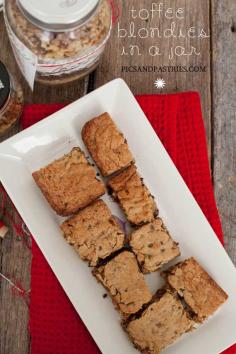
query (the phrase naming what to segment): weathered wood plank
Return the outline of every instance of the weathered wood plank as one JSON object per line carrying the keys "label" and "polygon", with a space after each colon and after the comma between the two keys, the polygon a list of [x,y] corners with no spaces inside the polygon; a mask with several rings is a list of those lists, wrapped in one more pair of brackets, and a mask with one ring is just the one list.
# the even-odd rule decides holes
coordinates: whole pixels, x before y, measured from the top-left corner
{"label": "weathered wood plank", "polygon": [[[171,92],[186,90],[200,90],[207,133],[209,152],[211,145],[211,132],[214,128],[213,153],[215,189],[218,203],[221,212],[226,239],[226,246],[232,258],[236,261],[236,240],[235,211],[235,187],[236,181],[235,170],[236,133],[235,118],[235,101],[234,97],[236,52],[235,43],[235,31],[236,5],[233,0],[228,0],[220,3],[216,0],[212,0],[212,26],[213,36],[212,40],[213,60],[213,83],[214,125],[211,129],[211,96],[210,89],[211,85],[210,54],[210,38],[190,41],[201,51],[202,55],[198,57],[177,58],[173,61],[168,59],[167,49],[177,44],[176,39],[162,40],[147,39],[143,40],[124,38],[117,39],[117,28],[113,33],[112,38],[96,75],[96,87],[97,87],[116,77],[123,77],[135,93],[159,93],[154,87],[154,80],[158,77],[162,77],[168,85],[161,92]],[[23,354],[29,353],[30,341],[27,328],[28,316],[28,309],[23,299],[19,297],[13,297],[9,285],[3,281],[0,281],[0,354],[18,353]],[[26,290],[30,287],[30,268],[31,256],[29,251],[17,237],[11,233],[4,241],[0,241],[0,271],[19,281]],[[58,102],[74,100],[84,93],[86,86],[83,82],[70,84],[54,88],[37,85],[33,94],[24,82],[24,90],[26,102]],[[209,31],[209,0],[166,0],[165,5],[172,7],[184,7],[187,14],[183,29],[194,25],[199,28],[204,27],[205,31]],[[188,66],[193,65],[207,66],[207,73],[138,73],[122,72],[122,66],[138,65],[155,66],[174,66],[181,64]],[[8,63],[12,71],[22,79],[16,66],[4,28],[2,16],[0,14],[0,59]],[[160,45],[165,53],[162,57],[153,58],[148,55],[124,57],[120,55],[123,44],[126,48],[131,44],[139,46],[145,54],[150,45]],[[151,2],[147,0],[131,0],[123,2],[123,15],[120,22],[122,28],[126,28],[131,21],[129,10],[133,5],[136,9],[149,8]],[[160,26],[162,28],[166,27],[171,21],[162,19],[158,21],[148,21],[134,20],[142,27]],[[181,44],[185,45],[185,41],[182,40]]]}
{"label": "weathered wood plank", "polygon": [[[7,281],[1,278],[0,285],[0,317],[1,321],[0,332],[0,353],[5,354],[14,353],[25,354],[29,352],[30,340],[28,329],[28,306],[26,301],[17,290],[12,287]],[[21,238],[18,238],[14,231],[12,230],[0,243],[0,249],[1,273],[8,277],[12,281],[16,284],[19,282],[24,290],[30,290],[30,276],[31,256],[31,252],[24,244]]]}
{"label": "weathered wood plank", "polygon": [[220,1],[212,0],[212,50],[213,56],[212,60],[213,86],[213,110],[214,124],[213,128],[214,132],[213,142],[214,172],[215,193],[223,224],[226,244],[226,248],[235,264],[236,264],[236,166],[236,99],[235,95],[236,79],[236,2],[233,0]]}
{"label": "weathered wood plank", "polygon": [[[19,296],[12,296],[12,287],[4,280],[0,279],[0,354],[27,354],[30,350],[30,339],[28,329],[28,307],[23,298]],[[55,87],[50,87],[36,84],[34,92],[32,93],[19,71],[15,62],[6,32],[2,14],[0,14],[0,60],[7,64],[12,73],[20,79],[23,85],[24,94],[26,103],[70,102],[78,98],[84,94],[87,87],[84,80],[66,85]],[[30,283],[31,252],[24,245],[22,241],[17,239],[17,236],[12,230],[9,235],[3,240],[0,239],[0,272],[12,279],[20,283],[25,290],[30,289]],[[15,128],[8,136],[17,132],[18,128]]]}
{"label": "weathered wood plank", "polygon": [[[28,307],[22,297],[18,296],[13,296],[12,292],[12,288],[5,280],[1,279],[0,282],[0,319],[1,323],[0,328],[0,353],[6,354],[13,353],[25,354],[29,352],[30,340],[28,329]],[[30,278],[31,252],[24,246],[22,241],[17,240],[17,236],[12,229],[11,232],[2,240],[0,240],[0,272],[5,275],[11,280],[19,282],[23,288],[28,289],[30,288]],[[8,39],[7,37],[2,14],[0,14],[0,60],[7,64],[13,73],[23,80],[18,72]],[[24,91],[25,95],[32,96],[27,86]],[[17,132],[18,128],[14,128],[12,134]]]}
{"label": "weathered wood plank", "polygon": [[[103,59],[96,74],[96,87],[100,86],[108,81],[118,77],[123,77],[130,87],[134,94],[146,94],[171,92],[191,90],[196,90],[200,91],[202,102],[208,141],[209,155],[210,157],[211,141],[211,98],[210,87],[211,81],[210,77],[211,73],[210,66],[210,38],[201,39],[195,38],[190,40],[178,38],[151,38],[150,37],[144,39],[127,37],[123,38],[118,38],[118,29],[116,25]],[[176,9],[180,8],[184,8],[185,16],[184,20],[176,20],[178,31],[181,27],[184,31],[193,26],[199,29],[204,28],[209,35],[209,0],[166,0],[164,3],[166,8],[171,7]],[[152,19],[144,20],[138,19],[132,20],[131,13],[132,5],[136,10],[145,9],[150,9],[152,2],[148,0],[142,0],[138,1],[134,0],[125,1],[119,0],[121,6],[123,2],[123,15],[120,19],[120,28],[125,29],[129,28],[131,22],[135,21],[136,27],[143,28],[160,27],[161,31],[166,28],[170,28],[172,20],[167,19],[162,15],[160,19],[156,16]],[[127,67],[134,66],[165,67],[171,66],[177,69],[180,65],[188,68],[193,65],[206,67],[206,72],[201,73],[181,72],[126,72],[121,70],[123,66]],[[189,51],[192,45],[202,54],[198,56],[192,55],[193,56],[176,57],[172,60],[168,58],[170,47],[175,47],[181,45]],[[137,47],[134,55],[121,55],[123,46],[127,52],[131,45],[139,45],[141,55],[137,55]],[[158,46],[161,48],[163,55],[154,57],[148,55],[150,46]],[[166,82],[166,86],[164,90],[157,90],[154,86],[154,81],[158,78],[163,78]],[[145,12],[142,12],[140,16],[145,17]],[[143,37],[146,32],[142,32]],[[120,34],[124,35],[124,31]]]}

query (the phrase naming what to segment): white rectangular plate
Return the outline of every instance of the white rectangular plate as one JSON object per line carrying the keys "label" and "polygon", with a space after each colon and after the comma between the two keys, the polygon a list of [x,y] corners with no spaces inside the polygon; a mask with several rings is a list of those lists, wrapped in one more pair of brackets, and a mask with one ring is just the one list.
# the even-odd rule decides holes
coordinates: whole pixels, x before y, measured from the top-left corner
{"label": "white rectangular plate", "polygon": [[[180,243],[182,254],[180,260],[193,255],[229,295],[229,299],[216,314],[203,325],[193,332],[183,336],[179,341],[163,352],[165,354],[217,354],[236,342],[236,270],[171,160],[124,81],[117,79],[69,105],[53,115],[0,144],[0,179],[50,265],[65,291],[99,347],[103,354],[130,354],[137,353],[120,327],[118,314],[114,309],[110,299],[103,299],[104,289],[96,281],[86,263],[82,262],[74,250],[65,241],[60,233],[59,225],[62,220],[52,210],[37,187],[31,175],[32,172],[70,151],[73,146],[79,146],[86,151],[81,138],[81,127],[91,118],[104,112],[108,111],[124,134],[135,157],[140,172],[157,201],[160,213],[175,239]],[[157,273],[146,277],[153,293],[161,283]],[[114,214],[124,218],[117,205],[107,196],[103,198],[108,203]]]}

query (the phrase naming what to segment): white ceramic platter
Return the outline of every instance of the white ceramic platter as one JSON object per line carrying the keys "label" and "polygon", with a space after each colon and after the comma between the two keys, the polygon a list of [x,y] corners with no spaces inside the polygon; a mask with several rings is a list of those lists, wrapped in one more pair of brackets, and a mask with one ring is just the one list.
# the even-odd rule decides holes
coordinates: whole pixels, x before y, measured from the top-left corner
{"label": "white ceramic platter", "polygon": [[[102,352],[106,354],[130,354],[137,353],[120,327],[118,314],[114,309],[109,298],[103,299],[104,289],[96,281],[86,263],[82,262],[72,247],[68,245],[60,234],[59,225],[62,220],[50,208],[31,176],[32,172],[70,151],[73,146],[79,146],[85,150],[81,137],[81,127],[91,118],[104,112],[108,111],[124,134],[135,157],[140,172],[157,201],[160,213],[173,236],[180,244],[182,252],[181,259],[194,256],[229,295],[229,299],[216,314],[203,325],[191,333],[183,336],[179,341],[163,352],[165,354],[218,354],[236,342],[236,270],[171,160],[128,87],[122,80],[117,79],[69,105],[55,114],[0,144],[0,179],[43,253],[62,286]],[[156,273],[148,277],[148,282],[153,293],[161,283]],[[114,214],[124,218],[118,207],[108,196],[105,198]]]}

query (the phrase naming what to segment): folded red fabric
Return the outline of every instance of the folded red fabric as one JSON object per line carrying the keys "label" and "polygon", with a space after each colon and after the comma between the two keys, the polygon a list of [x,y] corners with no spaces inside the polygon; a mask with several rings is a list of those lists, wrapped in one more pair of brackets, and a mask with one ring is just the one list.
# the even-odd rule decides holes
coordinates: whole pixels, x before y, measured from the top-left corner
{"label": "folded red fabric", "polygon": [[[145,113],[157,134],[162,141],[169,154],[222,243],[223,237],[221,225],[214,197],[207,154],[206,141],[199,94],[192,92],[169,95],[155,95],[137,96],[137,100]],[[97,354],[99,350],[77,314],[47,263],[44,257],[34,241],[33,243],[33,255],[31,275],[30,331],[32,339],[31,346],[31,354]],[[25,107],[22,119],[23,128],[28,127],[64,106],[60,104],[52,104],[50,105],[30,105]],[[236,354],[236,346],[226,350],[224,354]]]}

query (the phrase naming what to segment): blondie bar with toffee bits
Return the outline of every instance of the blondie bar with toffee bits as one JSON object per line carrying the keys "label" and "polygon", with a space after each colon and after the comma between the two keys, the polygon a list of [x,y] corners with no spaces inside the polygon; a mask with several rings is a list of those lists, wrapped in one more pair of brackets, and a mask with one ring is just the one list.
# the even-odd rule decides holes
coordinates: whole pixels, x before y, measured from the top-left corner
{"label": "blondie bar with toffee bits", "polygon": [[142,307],[152,299],[152,295],[146,283],[143,275],[139,269],[135,255],[128,251],[124,251],[116,256],[105,264],[94,269],[93,273],[99,282],[101,282],[109,292],[114,303],[117,307],[124,318],[139,311]]}
{"label": "blondie bar with toffee bits", "polygon": [[159,298],[150,304],[142,313],[142,314],[124,324],[124,327],[135,347],[145,354],[159,354],[164,349],[173,343],[185,333],[193,329],[194,323],[185,310],[179,299],[171,293],[167,292]]}
{"label": "blondie bar with toffee bits", "polygon": [[95,266],[99,261],[109,256],[123,247],[125,236],[121,228],[116,219],[112,215],[106,204],[102,200],[98,200],[93,203],[63,223],[61,227],[64,236],[68,243],[74,246],[82,259],[89,262],[90,266]]}
{"label": "blondie bar with toffee bits", "polygon": [[228,296],[200,265],[193,257],[180,263],[163,273],[164,277],[171,288],[178,293],[178,294],[185,302],[195,315],[197,321],[202,322],[210,316],[227,300]]}
{"label": "blondie bar with toffee bits", "polygon": [[177,243],[174,241],[166,228],[161,218],[158,218],[153,221],[139,228],[131,233],[129,243],[133,251],[136,255],[141,268],[144,273],[148,273],[153,272],[161,268],[165,264],[176,258],[176,257],[180,255],[180,250]]}
{"label": "blondie bar with toffee bits", "polygon": [[82,137],[85,144],[97,165],[101,171],[103,176],[108,176],[128,166],[133,161],[133,157],[130,151],[126,140],[123,135],[119,130],[112,119],[108,113],[105,113],[95,118],[94,118],[86,123],[82,130]]}
{"label": "blondie bar with toffee bits", "polygon": [[97,179],[95,169],[90,165],[81,149],[77,147],[72,149],[72,151],[61,158],[44,167],[37,171],[33,172],[32,176],[44,195],[51,207],[61,216],[68,216],[73,214],[85,207],[105,193],[105,186],[101,181]]}
{"label": "blondie bar with toffee bits", "polygon": [[158,213],[157,207],[153,197],[147,187],[145,186],[134,165],[128,166],[128,168],[111,178],[108,183],[108,187],[111,191],[113,198],[118,201],[126,216],[129,222],[133,225],[139,226],[149,222],[153,221]]}

